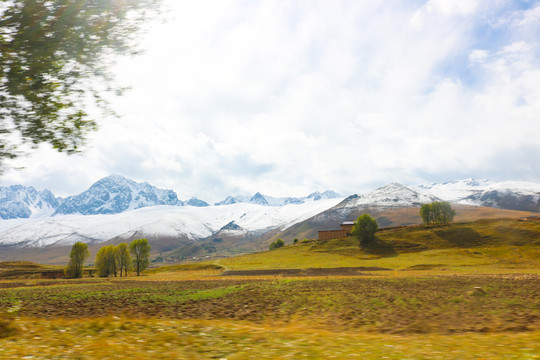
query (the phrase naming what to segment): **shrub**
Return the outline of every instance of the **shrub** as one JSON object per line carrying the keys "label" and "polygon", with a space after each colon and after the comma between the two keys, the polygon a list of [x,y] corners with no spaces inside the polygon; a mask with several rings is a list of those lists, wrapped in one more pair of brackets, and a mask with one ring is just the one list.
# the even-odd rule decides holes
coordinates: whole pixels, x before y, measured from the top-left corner
{"label": "shrub", "polygon": [[276,241],[271,243],[269,247],[269,250],[273,250],[284,246],[284,241],[281,239],[277,239]]}

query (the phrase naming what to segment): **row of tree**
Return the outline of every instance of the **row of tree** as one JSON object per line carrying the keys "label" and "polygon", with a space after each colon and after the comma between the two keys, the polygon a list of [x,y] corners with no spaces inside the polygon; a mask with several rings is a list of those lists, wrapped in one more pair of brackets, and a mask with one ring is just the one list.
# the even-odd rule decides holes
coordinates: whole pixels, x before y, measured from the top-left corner
{"label": "row of tree", "polygon": [[[420,214],[425,225],[446,225],[453,221],[455,215],[455,211],[448,202],[439,201],[421,206],[420,210]],[[361,247],[374,240],[378,225],[376,219],[367,214],[360,215],[355,222],[351,234],[359,239]]]}
{"label": "row of tree", "polygon": [[[107,277],[113,275],[122,277],[122,274],[127,277],[128,269],[132,268],[138,275],[149,266],[150,246],[147,239],[137,239],[132,241],[129,245],[126,243],[122,243],[116,246],[112,245],[103,246],[98,251],[96,255],[95,265],[97,273],[100,277]],[[70,259],[65,272],[66,276],[72,278],[82,278],[83,266],[84,262],[90,255],[87,243],[78,242],[73,245],[70,255]]]}

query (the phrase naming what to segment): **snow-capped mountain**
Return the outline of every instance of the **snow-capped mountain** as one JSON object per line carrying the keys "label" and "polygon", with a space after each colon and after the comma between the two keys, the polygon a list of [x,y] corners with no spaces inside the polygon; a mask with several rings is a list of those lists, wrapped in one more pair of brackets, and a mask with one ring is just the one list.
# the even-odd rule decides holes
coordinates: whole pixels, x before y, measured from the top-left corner
{"label": "snow-capped mountain", "polygon": [[215,237],[228,236],[240,237],[245,236],[248,232],[248,231],[237,224],[236,225],[235,221],[231,221],[220,229],[219,231],[212,235]]}
{"label": "snow-capped mountain", "polygon": [[307,199],[316,200],[325,199],[329,199],[338,198],[342,196],[332,190],[328,190],[321,193],[322,192],[315,192],[307,196]]}
{"label": "snow-capped mountain", "polygon": [[[390,226],[395,223],[404,224],[415,223],[401,210],[439,200],[520,210],[540,211],[540,184],[519,182],[497,182],[470,179],[415,187],[392,183],[365,194],[352,195],[344,199],[333,191],[317,192],[304,197],[277,198],[257,193],[251,196],[230,197],[212,206],[195,198],[183,203],[172,190],[161,190],[147,183],[138,183],[120,176],[110,176],[98,181],[83,193],[59,200],[49,191],[37,191],[31,187],[13,186],[0,188],[0,234],[1,259],[8,248],[45,247],[52,245],[70,245],[77,241],[81,241],[96,245],[105,241],[125,241],[132,238],[147,237],[156,245],[166,238],[168,242],[159,249],[165,251],[199,240],[217,245],[216,239],[232,247],[248,242],[262,244],[267,234],[276,234],[280,232],[291,232],[291,236],[316,236],[316,230],[328,228],[344,220],[352,220],[363,213],[368,212],[380,215],[378,220],[382,226]],[[393,220],[386,218],[391,211],[399,213],[401,217]]]}
{"label": "snow-capped mountain", "polygon": [[433,194],[442,199],[447,201],[469,205],[484,206],[513,210],[540,211],[540,184],[538,183],[513,181],[495,182],[485,179],[467,179],[463,180],[448,182],[440,184],[421,185],[417,188],[421,192]]}
{"label": "snow-capped mountain", "polygon": [[250,201],[249,202],[254,204],[263,205],[268,205],[268,202],[264,196],[258,192],[250,199]]}
{"label": "snow-capped mountain", "polygon": [[118,175],[111,175],[100,180],[93,184],[89,189],[78,195],[67,197],[55,211],[55,215],[62,214],[81,214],[85,215],[106,214],[114,214],[123,212],[129,210],[158,205],[165,205],[182,206],[183,204],[178,198],[175,192],[171,190],[165,190],[157,188],[147,183],[138,183],[134,181]]}
{"label": "snow-capped mountain", "polygon": [[442,183],[434,183],[427,185],[420,185],[417,187],[410,187],[422,193],[434,195],[447,201],[457,202],[471,195],[481,193],[493,183],[487,179],[476,179],[468,178],[470,179],[459,180]]}
{"label": "snow-capped mountain", "polygon": [[282,206],[290,204],[301,204],[307,201],[316,201],[326,199],[332,199],[341,198],[341,195],[331,190],[328,190],[323,192],[316,192],[304,197],[273,197],[266,195],[264,195],[258,192],[252,196],[245,195],[229,196],[219,202],[215,203],[216,206],[233,204],[238,203],[249,203],[270,206]]}
{"label": "snow-capped mountain", "polygon": [[31,187],[27,187],[20,185],[14,185],[6,187],[0,187],[0,218],[5,219],[24,218],[44,216],[52,214],[59,205],[58,201],[49,190],[38,191]]}
{"label": "snow-capped mountain", "polygon": [[202,200],[192,197],[191,199],[186,202],[184,202],[184,205],[191,206],[200,207],[204,207],[209,206],[209,204]]}
{"label": "snow-capped mountain", "polygon": [[52,245],[70,245],[78,241],[90,243],[99,243],[113,238],[126,239],[135,234],[139,237],[157,238],[162,237],[196,240],[206,238],[220,231],[239,232],[261,232],[278,229],[282,230],[319,213],[337,204],[343,198],[338,198],[274,207],[244,203],[233,204],[225,206],[213,206],[203,207],[162,205],[141,208],[114,214],[102,215],[83,215],[79,214],[61,215],[38,219],[17,219],[0,221],[0,246],[37,247]]}
{"label": "snow-capped mountain", "polygon": [[418,206],[427,203],[440,200],[438,197],[419,192],[396,182],[386,185],[366,194],[360,195],[353,195],[348,197],[341,203],[336,206],[336,208],[366,208],[373,207],[386,208],[405,207]]}

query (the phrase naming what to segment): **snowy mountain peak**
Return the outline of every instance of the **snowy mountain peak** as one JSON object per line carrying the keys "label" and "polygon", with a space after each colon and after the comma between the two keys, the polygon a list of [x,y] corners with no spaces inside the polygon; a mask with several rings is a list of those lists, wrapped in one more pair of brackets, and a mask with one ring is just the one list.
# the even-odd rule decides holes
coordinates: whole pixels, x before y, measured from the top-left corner
{"label": "snowy mountain peak", "polygon": [[290,204],[303,204],[306,200],[315,201],[342,198],[342,196],[331,190],[327,190],[323,192],[315,192],[305,197],[275,197],[264,195],[259,192],[252,196],[244,196],[240,195],[236,196],[228,196],[227,198],[220,202],[215,203],[216,206],[223,205],[229,205],[239,203],[250,203],[265,206],[284,206]]}
{"label": "snowy mountain peak", "polygon": [[332,199],[341,197],[341,195],[340,195],[335,192],[331,190],[327,190],[323,192],[322,193],[317,191],[318,192],[311,193],[307,198],[315,201],[323,199]]}
{"label": "snowy mountain peak", "polygon": [[407,186],[394,182],[379,188],[369,193],[361,195],[354,195],[349,197],[337,206],[344,208],[357,207],[380,207],[384,208],[393,207],[402,207],[417,206],[439,200],[437,197],[430,195],[421,193],[407,187]]}
{"label": "snowy mountain peak", "polygon": [[432,183],[428,185],[424,184],[418,186],[419,188],[426,189],[435,189],[443,187],[447,188],[458,189],[472,189],[476,188],[485,187],[490,185],[493,183],[488,179],[482,179],[469,178],[461,180],[455,180],[442,183]]}
{"label": "snowy mountain peak", "polygon": [[192,198],[186,202],[185,201],[185,205],[193,206],[198,207],[205,207],[210,205],[204,201],[199,199],[195,197],[194,197]]}
{"label": "snowy mountain peak", "polygon": [[268,205],[268,201],[266,199],[261,193],[257,192],[249,201],[251,203],[261,205]]}
{"label": "snowy mountain peak", "polygon": [[234,221],[231,221],[220,229],[220,231],[223,230],[243,230],[241,226],[237,225]]}
{"label": "snowy mountain peak", "polygon": [[68,197],[56,210],[55,214],[81,214],[85,215],[96,214],[110,214],[119,213],[128,210],[157,205],[172,205],[179,206],[183,204],[178,199],[176,193],[171,190],[165,190],[154,187],[146,182],[138,183],[119,175],[112,175],[101,179],[92,185],[89,189],[78,195]]}
{"label": "snowy mountain peak", "polygon": [[216,202],[214,205],[218,206],[225,205],[229,205],[237,203],[243,201],[238,201],[240,200],[236,198],[231,196],[227,196],[225,199],[220,202]]}
{"label": "snowy mountain peak", "polygon": [[0,187],[0,218],[4,219],[25,218],[41,216],[46,215],[50,215],[58,205],[58,201],[49,190],[37,191],[32,187],[27,187],[20,185],[13,185],[6,187]]}

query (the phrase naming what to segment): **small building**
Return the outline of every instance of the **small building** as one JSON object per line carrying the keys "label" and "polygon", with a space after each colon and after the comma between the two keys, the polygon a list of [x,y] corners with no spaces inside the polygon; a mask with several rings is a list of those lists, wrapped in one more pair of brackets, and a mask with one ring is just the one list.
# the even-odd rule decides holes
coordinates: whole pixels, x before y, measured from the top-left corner
{"label": "small building", "polygon": [[340,224],[340,230],[322,230],[318,231],[318,239],[321,240],[327,240],[345,237],[351,235],[353,227],[354,227],[354,221],[345,221]]}
{"label": "small building", "polygon": [[345,221],[340,224],[341,231],[342,230],[347,231],[348,235],[353,232],[352,231],[354,226],[354,221]]}

